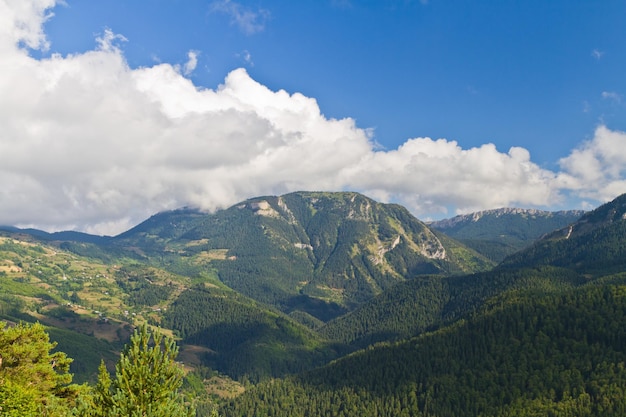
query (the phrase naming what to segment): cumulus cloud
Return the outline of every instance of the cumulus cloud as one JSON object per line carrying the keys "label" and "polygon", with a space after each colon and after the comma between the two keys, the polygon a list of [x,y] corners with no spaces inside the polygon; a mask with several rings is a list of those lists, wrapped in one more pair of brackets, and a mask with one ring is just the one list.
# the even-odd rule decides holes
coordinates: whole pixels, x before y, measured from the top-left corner
{"label": "cumulus cloud", "polygon": [[43,23],[54,15],[49,11],[55,4],[56,0],[35,0],[31,1],[13,0],[0,1],[0,36],[3,40],[1,47],[6,48],[12,49],[15,45],[24,46],[34,49],[48,50],[49,44],[43,30]]}
{"label": "cumulus cloud", "polygon": [[558,177],[558,187],[573,190],[580,196],[600,201],[607,201],[622,193],[626,193],[626,182],[623,177],[626,173],[626,132],[609,130],[606,126],[601,125],[596,130],[593,138],[572,151],[569,156],[563,158],[558,162],[562,170]]}
{"label": "cumulus cloud", "polygon": [[457,213],[472,211],[487,207],[502,207],[513,203],[526,205],[543,205],[558,199],[558,192],[551,187],[555,175],[539,167],[530,161],[530,154],[526,149],[515,147],[510,149],[508,153],[499,152],[493,144],[487,144],[477,148],[463,149],[456,142],[443,139],[416,138],[409,140],[396,150],[372,152],[358,165],[350,168],[351,174],[349,183],[384,201],[399,201],[417,213],[447,213],[447,206],[455,206]]}
{"label": "cumulus cloud", "polygon": [[[421,219],[451,210],[458,212],[512,205],[541,206],[556,202],[562,189],[601,199],[626,189],[621,179],[626,165],[624,134],[600,126],[594,138],[561,160],[562,172],[554,173],[534,164],[528,151],[515,146],[504,153],[491,144],[464,150],[456,141],[444,139],[412,138],[394,150],[382,150],[374,141],[371,130],[360,128],[349,118],[339,120],[324,117],[315,99],[300,94],[269,90],[242,69],[232,71],[216,89],[200,88],[184,75],[195,68],[198,52],[190,52],[185,67],[160,62],[150,67],[130,68],[118,44],[124,38],[106,29],[93,51],[35,60],[27,49],[48,47],[41,28],[54,1],[0,0],[0,146],[0,224],[33,226],[50,230],[73,229],[105,234],[118,234],[158,211],[189,205],[212,211],[251,197],[302,190],[358,190],[378,199],[406,204]],[[594,195],[595,184],[603,185]]]}
{"label": "cumulus cloud", "polygon": [[212,2],[210,8],[211,12],[219,12],[228,15],[231,19],[231,23],[237,26],[245,34],[250,35],[261,32],[265,29],[265,24],[270,16],[270,12],[265,9],[254,10],[232,0],[217,0]]}

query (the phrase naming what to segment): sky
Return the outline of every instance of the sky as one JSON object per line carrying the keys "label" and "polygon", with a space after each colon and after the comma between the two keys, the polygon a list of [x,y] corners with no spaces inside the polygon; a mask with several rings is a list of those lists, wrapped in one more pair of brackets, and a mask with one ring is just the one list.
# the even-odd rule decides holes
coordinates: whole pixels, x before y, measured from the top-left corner
{"label": "sky", "polygon": [[515,207],[553,210],[594,208],[626,191],[626,2],[571,0],[413,0],[149,0],[0,0],[0,224],[116,235],[158,212],[188,206],[213,212],[252,197],[300,191],[356,191],[382,202],[402,203],[420,220],[434,220],[485,209]]}

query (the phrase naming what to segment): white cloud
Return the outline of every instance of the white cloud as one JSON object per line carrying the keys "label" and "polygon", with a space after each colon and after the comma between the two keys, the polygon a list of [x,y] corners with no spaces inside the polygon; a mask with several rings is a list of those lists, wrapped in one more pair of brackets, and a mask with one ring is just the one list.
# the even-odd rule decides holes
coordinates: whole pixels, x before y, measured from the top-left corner
{"label": "white cloud", "polygon": [[198,51],[189,51],[188,54],[188,60],[185,64],[183,68],[183,75],[188,76],[196,69],[198,61],[198,57],[199,53]]}
{"label": "white cloud", "polygon": [[562,170],[558,177],[558,186],[564,189],[574,190],[580,196],[605,202],[614,198],[618,195],[626,192],[626,182],[624,178],[626,171],[626,132],[612,131],[602,124],[596,130],[593,138],[572,151],[570,155],[560,160],[559,164]]}
{"label": "white cloud", "polygon": [[213,12],[218,12],[226,14],[231,17],[231,23],[237,26],[245,34],[250,35],[261,32],[265,29],[265,23],[270,17],[270,12],[265,9],[254,10],[232,0],[216,0],[211,3],[210,10]]}
{"label": "white cloud", "polygon": [[49,44],[43,31],[43,23],[54,15],[49,11],[55,4],[56,0],[35,0],[31,1],[15,0],[5,0],[0,3],[0,38],[6,41],[2,43],[2,47],[14,48],[17,45],[35,49],[48,50]]}
{"label": "white cloud", "polygon": [[[457,142],[445,139],[413,138],[394,150],[384,151],[373,141],[371,130],[357,127],[353,119],[326,119],[314,98],[272,90],[251,78],[243,68],[231,72],[217,89],[201,89],[184,75],[196,66],[197,52],[190,51],[185,69],[166,63],[134,69],[129,67],[121,50],[115,45],[124,39],[108,30],[98,39],[98,48],[85,53],[41,59],[30,57],[22,45],[43,48],[48,45],[41,28],[52,2],[30,2],[31,7],[22,7],[22,2],[0,0],[0,141],[0,224],[31,225],[49,230],[74,229],[110,234],[121,232],[158,211],[189,205],[211,210],[228,206],[253,196],[303,190],[356,190],[385,201],[395,201],[407,205],[417,216],[423,218],[452,209],[458,212],[512,205],[535,206],[549,205],[560,199],[560,189],[603,200],[625,189],[622,177],[626,163],[624,133],[599,127],[593,140],[584,144],[561,161],[562,173],[547,171],[533,163],[527,150],[516,146],[503,153],[490,144],[464,150]],[[603,186],[594,194],[596,184]]]}
{"label": "white cloud", "polygon": [[488,207],[502,207],[514,203],[524,205],[546,205],[559,197],[551,185],[555,174],[540,168],[530,161],[530,155],[526,149],[514,147],[506,154],[498,151],[493,144],[487,144],[478,148],[462,149],[456,142],[443,139],[417,138],[408,141],[394,151],[370,153],[365,161],[352,168],[350,182],[371,195],[375,195],[384,200],[400,201],[416,213],[446,213],[446,206],[455,206],[458,212],[466,212]]}
{"label": "white cloud", "polygon": [[114,33],[110,28],[105,28],[103,35],[96,38],[96,42],[99,50],[104,51],[110,52],[119,50],[119,47],[117,45],[118,42],[127,42],[127,39],[122,35]]}
{"label": "white cloud", "polygon": [[604,54],[605,53],[597,49],[594,49],[591,54],[595,59],[600,60],[603,56]]}
{"label": "white cloud", "polygon": [[617,104],[621,103],[622,98],[620,94],[613,92],[603,91],[601,94],[602,98],[605,99],[612,101]]}

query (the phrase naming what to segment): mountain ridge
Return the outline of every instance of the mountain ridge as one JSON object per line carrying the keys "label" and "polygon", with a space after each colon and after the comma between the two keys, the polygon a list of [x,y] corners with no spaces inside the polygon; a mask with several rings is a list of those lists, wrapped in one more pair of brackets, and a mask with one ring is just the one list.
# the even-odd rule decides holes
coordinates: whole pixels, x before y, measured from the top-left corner
{"label": "mountain ridge", "polygon": [[584,210],[565,210],[551,211],[547,210],[519,208],[513,207],[502,207],[500,208],[483,210],[466,214],[458,215],[450,218],[428,222],[428,224],[440,229],[449,229],[461,223],[474,222],[478,222],[483,216],[491,215],[499,217],[512,214],[524,216],[581,216],[587,212]]}
{"label": "mountain ridge", "polygon": [[297,192],[278,196],[263,196],[249,199],[214,213],[184,210],[159,213],[114,240],[117,247],[139,247],[150,258],[180,254],[209,270],[213,268],[224,283],[253,298],[286,309],[296,297],[323,300],[349,309],[409,276],[436,273],[464,273],[491,267],[490,262],[443,234],[432,230],[399,205],[379,203],[359,193]]}
{"label": "mountain ridge", "polygon": [[[0,318],[13,320],[39,320],[63,330],[52,333],[64,339],[58,346],[79,357],[78,366],[97,365],[99,352],[110,358],[121,339],[135,323],[148,322],[178,336],[186,366],[217,370],[246,383],[248,393],[225,403],[224,415],[250,415],[271,406],[275,415],[284,415],[295,399],[309,408],[290,415],[386,415],[459,415],[462,409],[470,415],[520,416],[526,407],[537,412],[592,404],[590,415],[598,415],[601,404],[622,405],[610,393],[621,392],[623,346],[626,335],[612,315],[626,312],[626,194],[534,242],[493,268],[476,267],[481,258],[439,230],[429,229],[401,206],[381,204],[357,193],[293,193],[250,199],[212,215],[186,208],[156,214],[131,230],[102,244],[56,240],[28,235],[19,230],[0,232]],[[88,333],[109,336],[114,344],[94,343]],[[519,219],[519,211],[510,210],[497,219]],[[609,383],[600,378],[609,369],[616,369]],[[234,414],[233,409],[250,406],[254,408]]]}
{"label": "mountain ridge", "polygon": [[572,223],[582,216],[586,212],[579,210],[565,210],[552,212],[543,210],[514,208],[503,208],[499,209],[486,210],[429,223],[432,227],[445,233],[477,251],[495,262],[499,262],[508,256],[530,245],[535,241],[545,235]]}

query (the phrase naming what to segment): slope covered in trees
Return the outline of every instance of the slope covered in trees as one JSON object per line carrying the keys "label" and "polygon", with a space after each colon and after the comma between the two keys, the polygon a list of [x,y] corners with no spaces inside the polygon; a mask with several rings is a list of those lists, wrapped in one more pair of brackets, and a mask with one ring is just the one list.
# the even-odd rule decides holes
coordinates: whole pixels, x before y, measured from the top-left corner
{"label": "slope covered in trees", "polygon": [[358,352],[325,367],[296,377],[261,384],[223,408],[224,416],[271,415],[279,410],[287,410],[291,416],[317,415],[426,416],[462,415],[467,416],[521,416],[530,415],[621,416],[626,412],[626,331],[623,325],[626,308],[626,275],[613,277],[610,283],[592,283],[576,289],[549,293],[513,291],[494,300],[479,314],[441,329],[404,342],[380,345]]}
{"label": "slope covered in trees", "polygon": [[135,253],[141,252],[146,260],[175,272],[187,275],[215,276],[228,286],[245,295],[288,312],[300,311],[324,321],[353,308],[407,278],[427,274],[456,274],[485,270],[493,266],[489,261],[444,235],[433,231],[398,205],[382,204],[356,193],[308,193],[300,192],[277,197],[269,196],[248,200],[227,209],[208,214],[190,210],[180,210],[159,214],[116,238],[113,246],[127,248]]}
{"label": "slope covered in trees", "polygon": [[[96,376],[93,364],[104,358],[110,368],[135,325],[151,323],[178,337],[188,374],[186,386],[197,399],[199,415],[211,414],[207,392],[218,370],[242,381],[247,391],[239,385],[221,411],[225,415],[410,415],[421,416],[620,415],[624,406],[624,320],[626,286],[624,241],[626,217],[625,196],[597,209],[566,228],[553,233],[489,271],[479,271],[489,263],[441,233],[426,228],[399,206],[378,204],[354,193],[296,193],[281,197],[262,197],[212,215],[186,210],[160,214],[118,238],[107,239],[103,247],[89,240],[65,242],[24,238],[22,234],[0,235],[0,317],[15,322],[40,320],[48,326],[61,351],[76,357],[81,379],[92,381],[89,387],[75,387],[66,380],[58,392],[74,393],[47,397],[36,405],[58,402],[64,410],[98,401],[109,404],[120,386],[100,373],[99,394],[92,390]],[[21,408],[30,394],[16,387],[7,382],[3,394]],[[93,258],[68,250],[72,244]],[[254,300],[243,293],[256,293]]]}
{"label": "slope covered in trees", "polygon": [[549,264],[568,268],[587,274],[598,275],[614,271],[623,271],[626,267],[626,202],[626,194],[586,214],[573,224],[548,235],[529,248],[512,255],[503,262],[503,266],[511,268],[528,265],[536,265]]}
{"label": "slope covered in trees", "polygon": [[[432,330],[409,340],[374,345],[338,360],[322,368],[293,377],[261,384],[223,408],[224,416],[238,416],[253,413],[273,415],[282,407],[292,415],[359,415],[390,416],[407,415],[524,416],[528,415],[619,416],[626,412],[625,392],[626,388],[626,332],[623,325],[626,308],[626,277],[623,264],[624,229],[626,206],[622,197],[583,217],[570,228],[547,237],[520,254],[514,255],[493,271],[465,276],[438,278],[443,295],[437,299],[434,316],[406,314],[411,312],[433,310],[421,308],[419,295],[409,295],[407,305],[396,305],[382,296],[349,315],[329,323],[321,329],[347,341],[356,340],[353,324],[360,323],[362,328],[373,328],[384,322],[401,323],[403,315],[419,326],[420,320],[432,320]],[[432,286],[434,282],[416,283],[415,288]],[[368,334],[367,329],[358,336],[363,340]],[[419,306],[411,311],[410,304]]]}
{"label": "slope covered in trees", "polygon": [[244,378],[255,381],[310,369],[323,364],[336,357],[338,353],[335,346],[310,329],[287,316],[240,295],[232,294],[234,292],[203,286],[197,286],[183,292],[167,311],[163,323],[167,327],[172,329],[181,337],[184,344],[203,346],[207,351],[203,358],[203,364],[236,378]]}

